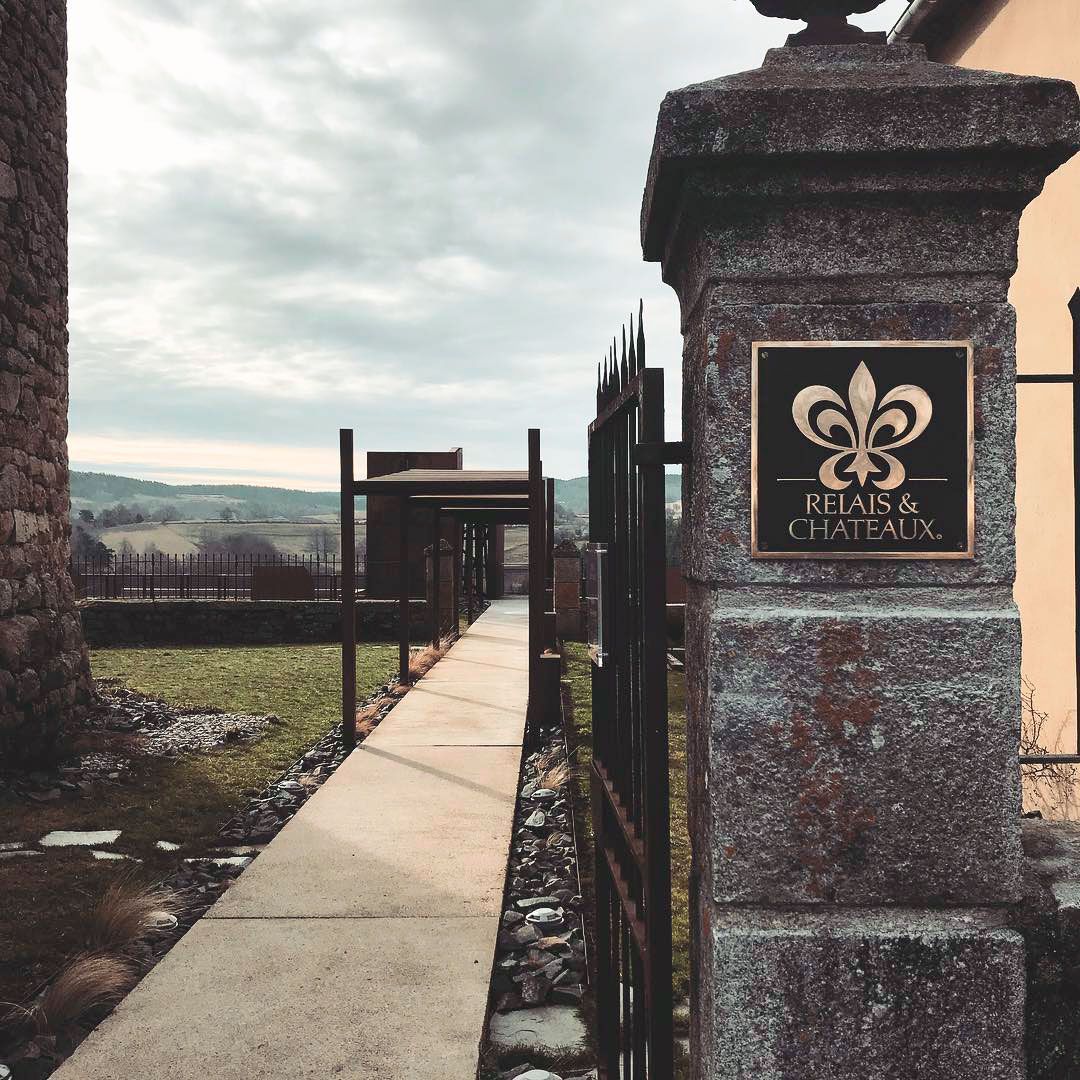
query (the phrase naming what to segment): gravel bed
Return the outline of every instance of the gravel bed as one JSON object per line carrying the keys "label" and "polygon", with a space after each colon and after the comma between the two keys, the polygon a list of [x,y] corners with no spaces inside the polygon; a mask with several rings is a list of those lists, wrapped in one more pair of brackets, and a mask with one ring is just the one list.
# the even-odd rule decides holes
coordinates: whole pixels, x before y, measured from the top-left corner
{"label": "gravel bed", "polygon": [[[546,788],[543,767],[568,766],[564,734],[561,725],[540,731],[535,750],[524,757],[506,887],[491,986],[491,1008],[501,1014],[548,1005],[580,1009],[587,991],[588,971],[572,807],[568,778]],[[496,1075],[502,1080],[515,1080],[536,1070],[536,1077],[572,1080],[596,1075],[580,1066],[558,1075],[536,1066],[519,1064]]]}

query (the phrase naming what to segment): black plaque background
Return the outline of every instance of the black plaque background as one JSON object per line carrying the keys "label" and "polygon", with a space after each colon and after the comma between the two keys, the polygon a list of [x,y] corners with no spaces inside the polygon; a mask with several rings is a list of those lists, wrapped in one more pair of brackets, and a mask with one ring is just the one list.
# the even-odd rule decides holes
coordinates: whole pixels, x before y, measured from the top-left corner
{"label": "black plaque background", "polygon": [[[969,401],[967,348],[954,345],[781,345],[760,343],[757,353],[756,392],[756,553],[763,557],[790,555],[845,555],[873,557],[875,553],[914,557],[964,557],[969,547],[968,493]],[[929,393],[933,407],[932,419],[921,436],[894,452],[906,467],[906,480],[891,493],[894,510],[905,492],[920,506],[919,517],[934,520],[934,533],[943,536],[940,541],[926,539],[897,543],[893,540],[794,540],[787,530],[792,519],[805,517],[805,494],[827,492],[816,476],[821,463],[834,452],[810,442],[796,427],[791,413],[794,396],[805,387],[817,383],[832,388],[847,403],[849,382],[860,362],[865,362],[876,384],[878,401],[898,384],[913,383]],[[844,494],[879,492],[869,477],[865,489],[853,482]],[[780,478],[814,477],[804,482],[781,482]],[[943,477],[935,482],[916,478]]]}

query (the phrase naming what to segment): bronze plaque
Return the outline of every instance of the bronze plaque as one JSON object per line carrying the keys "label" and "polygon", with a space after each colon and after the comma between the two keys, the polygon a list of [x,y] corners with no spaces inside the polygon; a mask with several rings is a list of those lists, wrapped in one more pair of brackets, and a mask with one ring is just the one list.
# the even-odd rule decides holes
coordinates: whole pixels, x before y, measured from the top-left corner
{"label": "bronze plaque", "polygon": [[760,558],[877,559],[965,559],[974,557],[973,428],[973,375],[971,342],[754,342],[752,366],[752,556]]}

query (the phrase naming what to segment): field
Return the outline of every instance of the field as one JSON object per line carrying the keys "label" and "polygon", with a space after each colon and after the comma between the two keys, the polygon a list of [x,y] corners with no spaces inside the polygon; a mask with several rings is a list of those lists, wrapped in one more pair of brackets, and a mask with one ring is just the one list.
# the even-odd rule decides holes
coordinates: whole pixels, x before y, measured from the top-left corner
{"label": "field", "polygon": [[[167,555],[184,555],[198,553],[201,541],[218,540],[242,533],[255,534],[271,542],[282,554],[295,555],[312,554],[316,549],[316,541],[328,529],[333,535],[332,553],[339,549],[339,526],[333,514],[298,522],[212,521],[178,521],[165,524],[146,522],[107,529],[98,534],[100,540],[114,551],[118,551],[126,540],[139,555],[149,548]],[[362,517],[357,518],[357,541],[362,546],[366,538],[366,525]]]}

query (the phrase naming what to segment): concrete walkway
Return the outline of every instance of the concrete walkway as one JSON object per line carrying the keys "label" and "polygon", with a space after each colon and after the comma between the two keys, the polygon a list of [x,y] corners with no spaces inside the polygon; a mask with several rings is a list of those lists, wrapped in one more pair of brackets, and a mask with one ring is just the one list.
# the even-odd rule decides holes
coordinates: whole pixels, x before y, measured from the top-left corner
{"label": "concrete walkway", "polygon": [[373,1080],[466,1080],[475,1073],[511,833],[527,696],[527,615],[524,600],[496,602],[297,814],[237,882],[55,1074],[57,1080],[179,1080],[264,1080],[268,1077]]}

